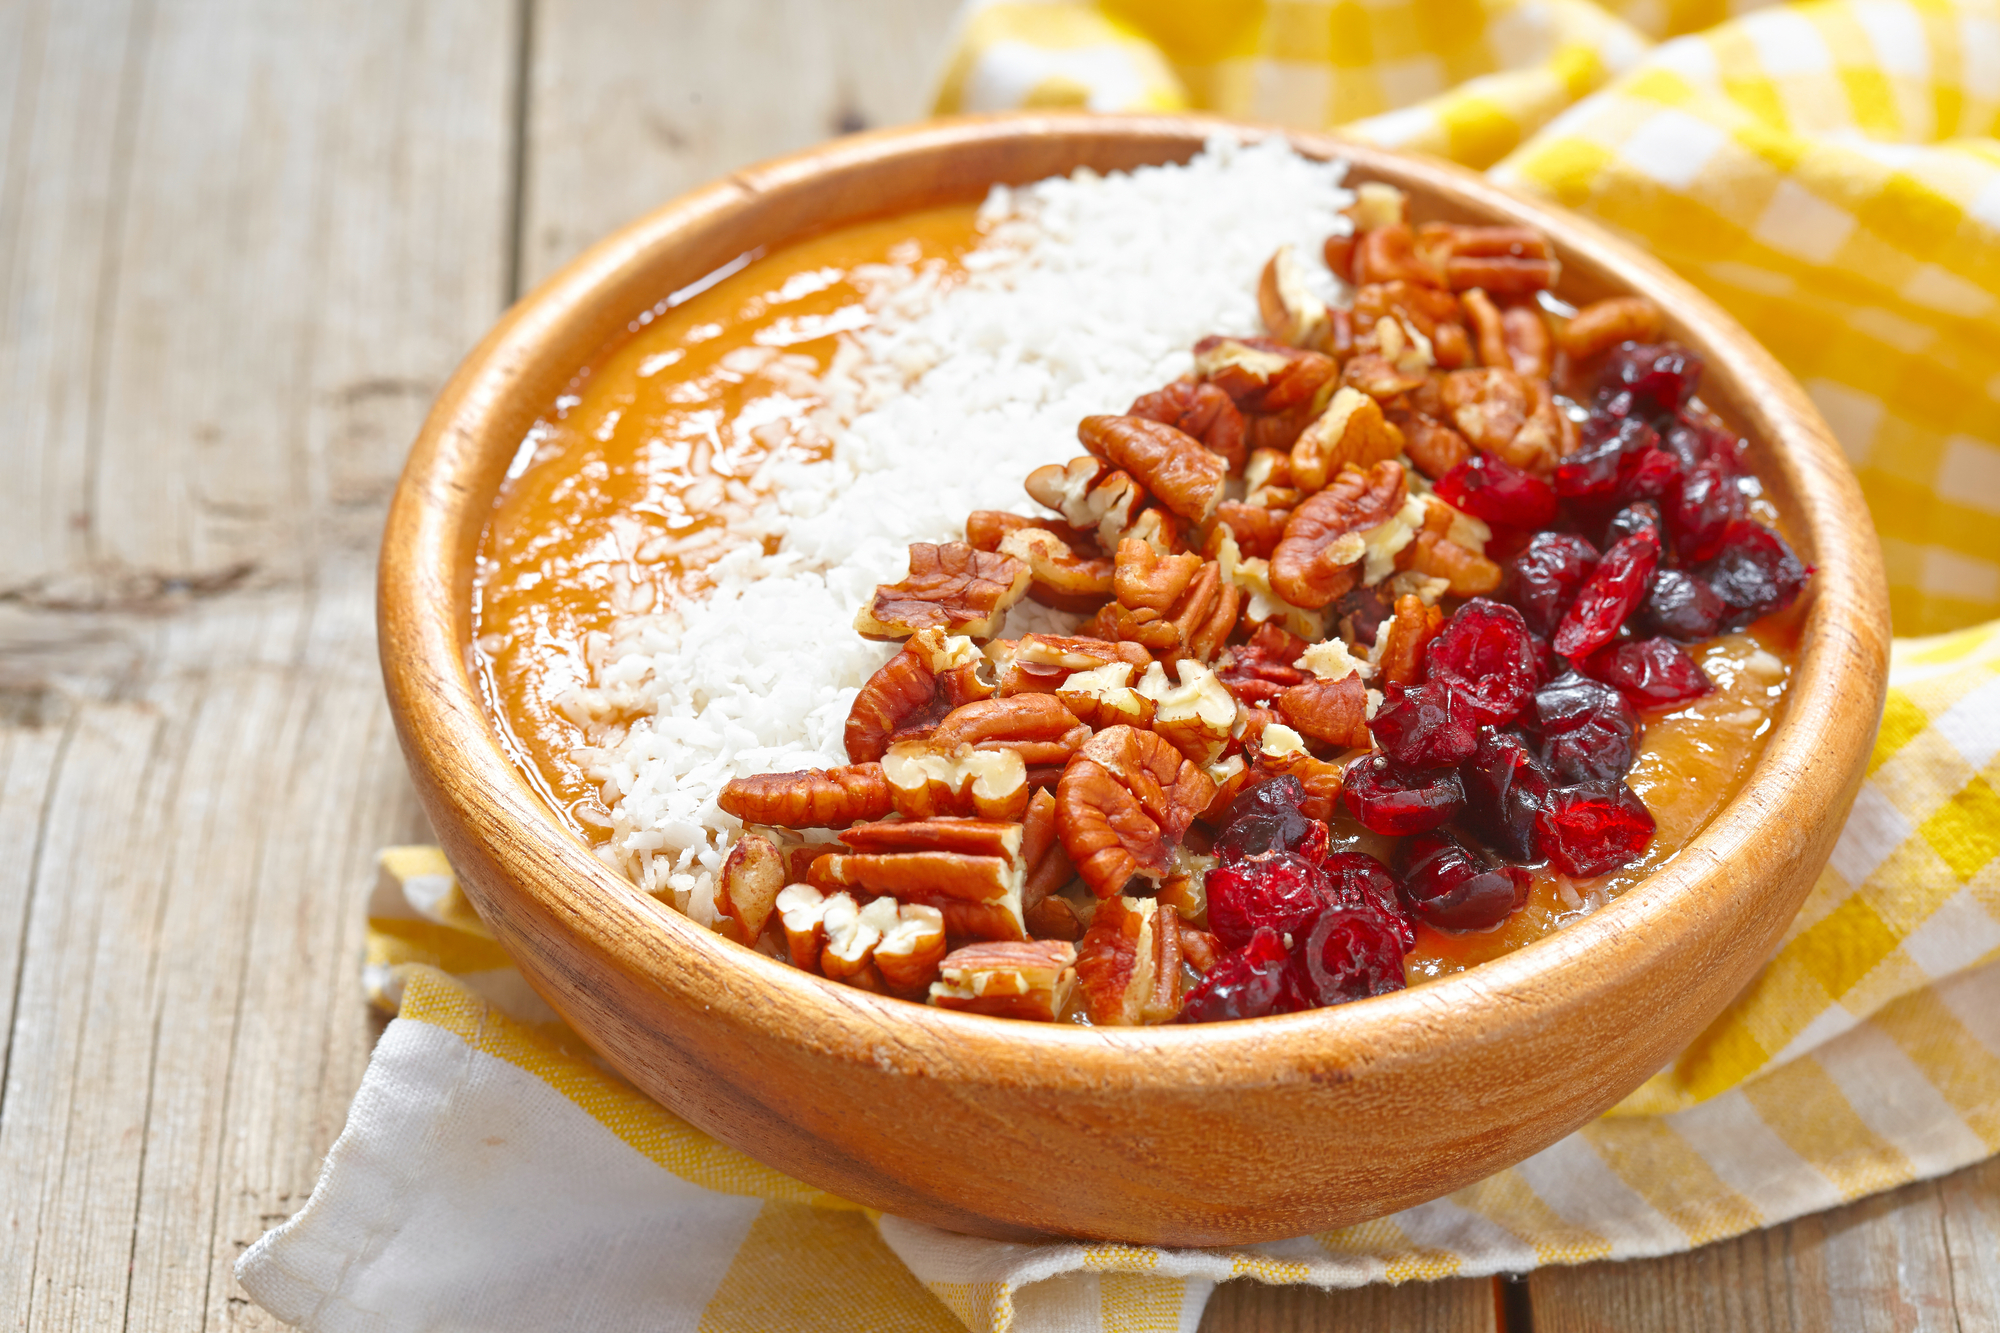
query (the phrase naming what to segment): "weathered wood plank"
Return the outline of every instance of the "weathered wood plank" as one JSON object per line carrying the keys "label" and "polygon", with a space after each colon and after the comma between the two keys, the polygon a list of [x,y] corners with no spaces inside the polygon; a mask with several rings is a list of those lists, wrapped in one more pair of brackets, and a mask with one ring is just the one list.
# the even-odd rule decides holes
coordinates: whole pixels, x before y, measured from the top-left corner
{"label": "weathered wood plank", "polygon": [[521,237],[523,288],[532,287],[613,227],[689,189],[755,161],[799,148],[841,132],[922,117],[955,6],[953,0],[737,0],[727,5],[685,0],[535,0]]}
{"label": "weathered wood plank", "polygon": [[2000,1329],[2000,1158],[1990,1160],[1938,1181],[1951,1275],[1953,1301],[1961,1330]]}
{"label": "weathered wood plank", "polygon": [[1201,1333],[1333,1333],[1340,1330],[1410,1330],[1425,1333],[1495,1333],[1499,1328],[1494,1283],[1485,1279],[1420,1282],[1329,1292],[1309,1287],[1272,1287],[1249,1278],[1220,1284],[1211,1296],[1199,1327]]}

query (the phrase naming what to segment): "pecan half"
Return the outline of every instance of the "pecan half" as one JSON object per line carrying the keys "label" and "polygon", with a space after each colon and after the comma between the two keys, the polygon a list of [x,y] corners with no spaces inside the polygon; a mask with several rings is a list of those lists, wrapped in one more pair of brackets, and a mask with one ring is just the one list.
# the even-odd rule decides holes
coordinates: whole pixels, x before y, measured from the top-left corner
{"label": "pecan half", "polygon": [[1354,281],[1361,285],[1404,281],[1419,286],[1441,287],[1445,285],[1444,276],[1430,256],[1417,247],[1415,237],[1406,223],[1398,222],[1365,230],[1357,242],[1351,262]]}
{"label": "pecan half", "polygon": [[1008,609],[1026,592],[1031,574],[1027,564],[1007,556],[978,551],[966,543],[910,544],[910,573],[901,583],[878,585],[871,604],[858,612],[854,626],[864,637],[903,639],[921,630],[936,628],[977,638],[991,637]]}
{"label": "pecan half", "polygon": [[1231,397],[1219,387],[1187,377],[1134,400],[1126,414],[1156,421],[1183,431],[1223,458],[1232,472],[1242,469],[1246,451],[1244,418]]}
{"label": "pecan half", "polygon": [[787,879],[785,859],[776,845],[764,837],[746,833],[733,844],[718,877],[714,901],[716,911],[730,926],[728,933],[740,943],[752,943],[762,934],[774,904]]}
{"label": "pecan half", "polygon": [[1059,533],[1039,528],[1023,527],[1007,534],[999,544],[999,553],[1025,562],[1031,571],[1029,594],[1034,600],[1061,610],[1082,613],[1093,611],[1112,595],[1113,562],[1100,556],[1080,557]]}
{"label": "pecan half", "polygon": [[870,762],[829,769],[753,775],[731,779],[716,800],[722,810],[745,822],[796,828],[839,828],[859,820],[880,819],[892,809],[891,789],[881,764]]}
{"label": "pecan half", "polygon": [[1148,498],[1145,490],[1128,474],[1110,466],[1099,458],[1085,454],[1064,464],[1050,464],[1033,470],[1024,483],[1030,497],[1061,514],[1067,523],[1079,531],[1095,534],[1102,550],[1114,550],[1119,539],[1137,519]]}
{"label": "pecan half", "polygon": [[997,552],[1006,535],[1024,528],[1031,528],[1054,532],[1080,557],[1101,556],[1093,534],[1081,531],[1060,520],[1044,517],[1032,517],[1004,511],[977,510],[969,513],[966,523],[966,542],[980,551]]}
{"label": "pecan half", "polygon": [[1531,381],[1546,380],[1553,372],[1554,343],[1547,319],[1539,308],[1525,304],[1507,308],[1501,315],[1503,340],[1508,362],[1516,372]]}
{"label": "pecan half", "polygon": [[[886,783],[889,808],[909,819],[926,819],[935,816],[972,816],[995,820],[1019,819],[1031,796],[1026,766],[1018,752],[1002,749],[977,749],[964,743],[947,748],[926,740],[892,744],[878,767]],[[887,810],[867,818],[880,818]]]}
{"label": "pecan half", "polygon": [[1443,274],[1445,283],[1454,292],[1477,287],[1501,296],[1525,296],[1554,285],[1560,274],[1560,267],[1550,251],[1546,238],[1529,227],[1428,223],[1419,229],[1419,246]]}
{"label": "pecan half", "polygon": [[1488,367],[1449,372],[1444,378],[1440,396],[1455,425],[1472,445],[1495,454],[1516,467],[1546,473],[1558,457],[1555,414],[1552,397],[1544,404],[1529,381],[1508,368]]}
{"label": "pecan half", "polygon": [[1063,1013],[1075,984],[1075,947],[1064,941],[1038,940],[1029,942],[973,944],[951,952],[941,961],[939,980],[930,988],[929,1003],[944,1008],[1001,1017],[1054,1021]]}
{"label": "pecan half", "polygon": [[1238,713],[1236,699],[1213,671],[1194,659],[1182,659],[1177,665],[1179,685],[1170,684],[1164,667],[1157,663],[1150,667],[1134,691],[1154,706],[1149,729],[1169,742],[1192,762],[1204,765],[1216,759],[1229,742]]}
{"label": "pecan half", "polygon": [[1420,367],[1404,368],[1383,353],[1371,351],[1352,356],[1342,367],[1340,384],[1357,389],[1380,402],[1387,402],[1422,385],[1426,372]]}
{"label": "pecan half", "polygon": [[1332,316],[1325,302],[1312,292],[1304,265],[1291,245],[1281,245],[1268,261],[1260,276],[1257,295],[1260,313],[1267,329],[1275,340],[1298,347],[1327,351],[1333,334]]}
{"label": "pecan half", "polygon": [[1472,456],[1473,449],[1458,431],[1434,417],[1418,411],[1402,410],[1391,412],[1390,417],[1403,432],[1405,453],[1420,472],[1434,481]]}
{"label": "pecan half", "polygon": [[1318,415],[1334,391],[1340,363],[1324,353],[1293,348],[1266,338],[1237,339],[1212,336],[1201,339],[1194,347],[1196,374],[1224,389],[1246,416],[1246,447],[1288,450],[1300,431]]}
{"label": "pecan half", "polygon": [[1425,652],[1430,642],[1442,631],[1444,620],[1442,607],[1426,605],[1417,594],[1404,594],[1396,599],[1393,618],[1385,623],[1387,627],[1378,664],[1383,683],[1404,686],[1420,683],[1424,675]]}
{"label": "pecan half", "polygon": [[1201,568],[1202,558],[1192,553],[1162,557],[1143,541],[1128,537],[1120,543],[1117,551],[1113,586],[1117,600],[1131,610],[1146,607],[1165,613],[1178,601]]}
{"label": "pecan half", "polygon": [[1031,937],[1073,939],[1080,937],[1082,927],[1066,901],[1050,897],[1076,877],[1057,835],[1055,817],[1056,803],[1052,791],[1038,790],[1023,821],[1021,858],[1026,869],[1023,892],[1023,913]]}
{"label": "pecan half", "polygon": [[1499,308],[1482,288],[1473,288],[1462,293],[1461,302],[1472,333],[1479,361],[1483,366],[1513,368],[1507,346],[1502,314]]}
{"label": "pecan half", "polygon": [[1141,669],[1152,660],[1143,646],[1098,638],[1029,634],[1017,640],[995,642],[988,650],[995,663],[998,677],[997,696],[1005,698],[1024,693],[1055,693],[1073,673],[1095,670],[1119,661]]}
{"label": "pecan half", "polygon": [[857,763],[879,760],[894,740],[916,738],[928,732],[966,694],[991,693],[992,686],[978,679],[985,660],[969,636],[947,636],[942,630],[932,629],[913,634],[899,653],[870,677],[857,694],[845,727],[844,740],[849,759]]}
{"label": "pecan half", "polygon": [[1127,726],[1117,726],[1096,734],[1067,765],[1057,788],[1057,825],[1063,847],[1085,882],[1100,899],[1118,893],[1136,875],[1158,883],[1171,866],[1173,849],[1215,792],[1207,776],[1160,735]]}
{"label": "pecan half", "polygon": [[1152,720],[1155,704],[1130,685],[1135,667],[1126,662],[1114,662],[1097,669],[1071,674],[1058,689],[1055,695],[1080,722],[1097,729],[1120,725],[1146,726]]}
{"label": "pecan half", "polygon": [[935,746],[949,750],[964,744],[980,750],[1007,750],[1019,755],[1026,765],[1065,764],[1090,734],[1054,693],[1024,693],[974,702],[952,711],[939,724],[928,739]]}
{"label": "pecan half", "polygon": [[940,911],[922,904],[901,904],[886,896],[863,904],[844,891],[828,895],[810,884],[793,884],[778,895],[777,906],[791,961],[798,967],[864,989],[915,996],[928,985],[945,950],[945,923]]}
{"label": "pecan half", "polygon": [[849,889],[938,908],[952,934],[985,939],[1022,939],[1027,933],[1021,909],[1026,870],[1021,858],[1022,826],[1017,823],[970,819],[919,819],[857,826],[843,833],[840,841],[853,851],[824,854],[812,862],[807,881],[823,891]]}
{"label": "pecan half", "polygon": [[[1115,895],[1101,902],[1077,948],[1076,973],[1084,1004],[1092,1023],[1101,1026],[1135,1026],[1144,1023],[1159,982],[1155,918],[1159,911],[1173,912],[1154,903]],[[1178,930],[1174,929],[1174,962],[1178,973]]]}
{"label": "pecan half", "polygon": [[1085,416],[1077,431],[1086,450],[1129,473],[1169,511],[1197,523],[1206,519],[1220,501],[1228,474],[1228,462],[1191,436],[1171,426],[1139,416]]}
{"label": "pecan half", "polygon": [[1218,506],[1214,521],[1217,525],[1226,525],[1233,535],[1242,553],[1253,558],[1269,558],[1282,536],[1284,525],[1291,512],[1290,508],[1268,508],[1243,502],[1225,501]]}
{"label": "pecan half", "polygon": [[1643,297],[1620,297],[1599,301],[1583,308],[1557,334],[1558,345],[1572,361],[1581,361],[1597,355],[1624,341],[1656,342],[1664,330],[1664,319],[1658,307]]}
{"label": "pecan half", "polygon": [[1396,516],[1406,498],[1406,480],[1401,464],[1387,459],[1366,470],[1346,468],[1325,489],[1303,501],[1287,522],[1285,534],[1270,562],[1270,581],[1277,594],[1293,605],[1318,610],[1356,584],[1361,574],[1356,565],[1366,550],[1362,534]]}
{"label": "pecan half", "polygon": [[1365,749],[1373,744],[1367,725],[1368,700],[1366,687],[1359,673],[1336,680],[1316,679],[1281,691],[1276,700],[1277,709],[1291,727],[1304,735],[1341,749]]}
{"label": "pecan half", "polygon": [[1365,468],[1384,460],[1397,458],[1405,446],[1402,432],[1385,418],[1376,400],[1348,386],[1337,391],[1324,413],[1302,432],[1290,452],[1291,475],[1296,486],[1306,492],[1318,492],[1346,466]]}

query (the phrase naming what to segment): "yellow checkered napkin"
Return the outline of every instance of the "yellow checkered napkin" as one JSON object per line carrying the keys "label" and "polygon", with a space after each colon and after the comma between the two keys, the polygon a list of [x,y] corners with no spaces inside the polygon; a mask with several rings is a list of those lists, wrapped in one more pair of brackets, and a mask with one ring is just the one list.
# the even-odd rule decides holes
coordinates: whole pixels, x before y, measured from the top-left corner
{"label": "yellow checkered napkin", "polygon": [[1954,1169],[2000,1150],[2000,614],[2000,18],[1996,4],[1848,0],[1724,17],[1737,0],[1623,0],[1614,12],[1576,0],[1053,0],[969,5],[941,84],[940,107],[1207,108],[1442,152],[1623,229],[1720,300],[1801,378],[1855,461],[1884,542],[1898,630],[1894,653],[1887,711],[1864,786],[1827,869],[1769,966],[1696,1043],[1613,1112],[1532,1159],[1453,1195],[1376,1222],[1276,1244],[1208,1251],[983,1242],[856,1210],[716,1143],[611,1076],[525,985],[472,913],[435,848],[391,849],[371,911],[368,992],[395,1013],[307,1208],[244,1255],[241,1282],[269,1310],[308,1329],[1191,1329],[1213,1282],[1237,1276],[1338,1286],[1670,1253]]}

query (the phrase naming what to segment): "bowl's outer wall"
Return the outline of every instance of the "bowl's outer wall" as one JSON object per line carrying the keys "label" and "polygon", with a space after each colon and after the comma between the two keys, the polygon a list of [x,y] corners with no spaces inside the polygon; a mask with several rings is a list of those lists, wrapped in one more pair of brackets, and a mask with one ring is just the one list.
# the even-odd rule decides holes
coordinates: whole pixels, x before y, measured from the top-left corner
{"label": "bowl's outer wall", "polygon": [[1527,222],[1555,238],[1570,300],[1640,288],[1662,302],[1672,333],[1707,357],[1706,396],[1747,430],[1801,552],[1818,566],[1788,712],[1745,790],[1674,862],[1603,911],[1503,959],[1423,987],[1331,1011],[1207,1027],[1119,1030],[1041,1026],[946,1013],[829,984],[722,940],[635,890],[566,832],[506,758],[467,674],[470,580],[478,535],[520,436],[582,366],[661,298],[753,247],[777,247],[820,228],[980,195],[993,181],[1021,183],[1084,164],[1102,171],[1189,157],[1219,124],[1202,118],[1062,115],[993,116],[859,136],[738,174],[670,205],[605,240],[509,313],[448,384],[416,444],[388,520],[380,578],[381,649],[389,698],[419,795],[473,902],[535,988],[631,1081],[702,1129],[795,1177],[856,1202],[961,1231],[1015,1240],[1048,1233],[1164,1245],[1242,1243],[1326,1230],[1436,1197],[1528,1156],[1592,1118],[1665,1064],[1725,1006],[1769,955],[1824,863],[1858,785],[1883,702],[1889,621],[1879,553],[1855,481],[1809,402],[1775,362],[1715,306],[1659,265],[1575,218],[1512,197],[1464,170],[1316,135],[1291,134],[1303,152],[1350,158],[1357,177],[1401,185],[1424,216]]}

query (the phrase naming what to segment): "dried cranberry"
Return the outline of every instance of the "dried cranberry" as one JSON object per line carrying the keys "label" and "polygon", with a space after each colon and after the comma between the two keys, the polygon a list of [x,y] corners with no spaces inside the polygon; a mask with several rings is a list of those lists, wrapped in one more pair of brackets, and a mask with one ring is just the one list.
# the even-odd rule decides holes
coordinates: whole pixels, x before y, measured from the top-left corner
{"label": "dried cranberry", "polygon": [[1427,680],[1446,680],[1455,685],[1481,725],[1504,725],[1525,710],[1542,675],[1525,619],[1515,607],[1476,597],[1464,604],[1427,648]]}
{"label": "dried cranberry", "polygon": [[1603,647],[1580,664],[1587,674],[1617,688],[1635,708],[1652,709],[1675,707],[1711,692],[1713,685],[1701,668],[1682,648],[1665,638],[1623,640]]}
{"label": "dried cranberry", "polygon": [[1693,394],[1705,367],[1699,356],[1677,343],[1657,344],[1626,343],[1611,351],[1598,380],[1598,394],[1606,398],[1629,393],[1638,409],[1648,415],[1675,414]]}
{"label": "dried cranberry", "polygon": [[1729,608],[1706,579],[1685,570],[1661,569],[1656,573],[1652,587],[1636,618],[1640,624],[1657,632],[1685,641],[1698,641],[1712,637],[1718,632]]}
{"label": "dried cranberry", "polygon": [[1621,540],[1607,552],[1566,613],[1551,642],[1556,653],[1569,658],[1581,657],[1612,639],[1633,610],[1645,599],[1661,553],[1657,536],[1648,529]]}
{"label": "dried cranberry", "polygon": [[1666,513],[1669,530],[1682,560],[1690,563],[1705,560],[1719,550],[1730,525],[1742,517],[1746,506],[1741,488],[1723,465],[1711,457],[1688,474],[1667,504]]}
{"label": "dried cranberry", "polygon": [[1260,927],[1241,948],[1222,957],[1186,995],[1179,1021],[1190,1023],[1230,1020],[1301,1011],[1313,1005],[1279,932]]}
{"label": "dried cranberry", "polygon": [[1324,873],[1316,863],[1293,852],[1276,850],[1212,868],[1205,877],[1210,929],[1227,948],[1245,945],[1257,929],[1267,927],[1286,934],[1302,931],[1313,915],[1323,907],[1331,890]]}
{"label": "dried cranberry", "polygon": [[1462,698],[1456,685],[1448,679],[1441,679],[1391,693],[1368,724],[1376,745],[1400,768],[1414,770],[1456,766],[1471,754],[1477,743],[1478,724],[1472,706]]}
{"label": "dried cranberry", "polygon": [[1475,752],[1460,768],[1467,800],[1466,823],[1486,842],[1514,862],[1532,863],[1540,859],[1534,825],[1536,816],[1552,785],[1547,769],[1526,741],[1519,735],[1490,728],[1482,732]]}
{"label": "dried cranberry", "polygon": [[1556,516],[1557,496],[1547,483],[1489,453],[1478,453],[1450,470],[1434,484],[1437,494],[1451,506],[1493,525],[1532,529],[1545,527]]}
{"label": "dried cranberry", "polygon": [[1543,742],[1543,759],[1558,782],[1571,784],[1593,780],[1620,780],[1631,766],[1633,742],[1638,724],[1636,715],[1617,689],[1572,671],[1545,685],[1534,698]]}
{"label": "dried cranberry", "polygon": [[1585,878],[1605,874],[1638,858],[1650,843],[1656,826],[1650,811],[1621,780],[1555,788],[1550,794],[1537,822],[1541,846],[1555,867],[1572,876]]}
{"label": "dried cranberry", "polygon": [[1328,837],[1326,825],[1303,814],[1299,808],[1306,796],[1298,778],[1286,775],[1263,782],[1238,795],[1227,809],[1224,827],[1214,842],[1213,851],[1226,865],[1259,854],[1277,851],[1297,852],[1315,861],[1325,854]]}
{"label": "dried cranberry", "polygon": [[1683,475],[1690,472],[1708,456],[1708,445],[1703,431],[1697,426],[1682,420],[1677,420],[1661,434],[1659,448],[1674,457]]}
{"label": "dried cranberry", "polygon": [[1589,577],[1599,560],[1599,550],[1581,536],[1557,532],[1541,532],[1509,563],[1505,597],[1521,611],[1530,630],[1544,637],[1554,631],[1567,607]]}
{"label": "dried cranberry", "polygon": [[[1452,819],[1464,805],[1464,792],[1456,771],[1448,770],[1411,774],[1399,773],[1383,754],[1375,753],[1357,761],[1346,769],[1343,794],[1350,811],[1370,831],[1395,836],[1436,828]],[[1211,922],[1214,912],[1211,888]]]}
{"label": "dried cranberry", "polygon": [[1396,879],[1382,862],[1363,852],[1345,851],[1329,854],[1324,865],[1331,888],[1330,906],[1372,911],[1395,926],[1404,951],[1414,945],[1414,930],[1401,905]]}
{"label": "dried cranberry", "polygon": [[1627,537],[1641,531],[1651,531],[1657,541],[1664,545],[1666,535],[1658,506],[1648,500],[1639,500],[1625,506],[1614,515],[1607,526],[1601,546],[1608,548]]}
{"label": "dried cranberry", "polygon": [[1247,643],[1228,648],[1216,664],[1216,674],[1237,701],[1245,705],[1266,704],[1285,689],[1305,682],[1309,677],[1307,672],[1295,666],[1308,644],[1272,621],[1258,628]]}
{"label": "dried cranberry", "polygon": [[1489,929],[1501,923],[1523,902],[1531,878],[1517,867],[1491,865],[1476,855],[1446,829],[1412,836],[1400,849],[1401,882],[1404,899],[1418,919],[1439,930],[1458,932]]}
{"label": "dried cranberry", "polygon": [[1728,525],[1718,554],[1699,570],[1730,610],[1724,623],[1732,628],[1741,627],[1762,616],[1786,608],[1797,598],[1811,572],[1777,533],[1751,520],[1741,519]]}
{"label": "dried cranberry", "polygon": [[1403,940],[1395,924],[1369,909],[1329,906],[1318,915],[1295,950],[1307,992],[1319,1006],[1328,1006],[1404,989]]}
{"label": "dried cranberry", "polygon": [[1627,455],[1621,460],[1619,480],[1615,489],[1615,498],[1622,500],[1655,499],[1673,492],[1678,486],[1682,473],[1679,460],[1671,453],[1659,448],[1652,448],[1636,454]]}
{"label": "dried cranberry", "polygon": [[1643,417],[1622,417],[1596,412],[1584,422],[1580,432],[1580,448],[1557,464],[1551,482],[1558,495],[1570,499],[1609,499],[1618,489],[1626,457],[1636,458],[1655,448],[1659,436]]}

